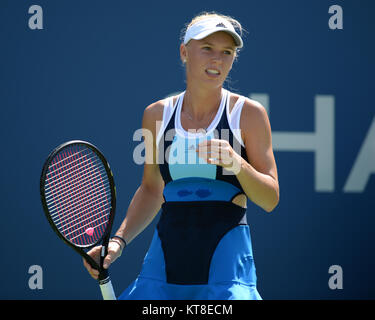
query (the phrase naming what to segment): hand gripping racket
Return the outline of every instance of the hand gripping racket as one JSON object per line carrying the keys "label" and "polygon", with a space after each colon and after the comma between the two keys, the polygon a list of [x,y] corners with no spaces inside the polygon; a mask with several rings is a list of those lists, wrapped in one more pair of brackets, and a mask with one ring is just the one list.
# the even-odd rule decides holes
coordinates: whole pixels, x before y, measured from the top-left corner
{"label": "hand gripping racket", "polygon": [[[40,183],[41,199],[45,214],[52,228],[61,239],[83,257],[91,266],[99,271],[99,284],[104,300],[110,300],[116,299],[114,291],[107,270],[103,268],[103,261],[108,249],[108,244],[115,212],[116,194],[113,176],[108,163],[100,151],[93,145],[84,141],[75,140],[64,143],[51,152],[43,167]],[[100,242],[102,246],[99,265],[85,252],[87,250],[99,244]]]}

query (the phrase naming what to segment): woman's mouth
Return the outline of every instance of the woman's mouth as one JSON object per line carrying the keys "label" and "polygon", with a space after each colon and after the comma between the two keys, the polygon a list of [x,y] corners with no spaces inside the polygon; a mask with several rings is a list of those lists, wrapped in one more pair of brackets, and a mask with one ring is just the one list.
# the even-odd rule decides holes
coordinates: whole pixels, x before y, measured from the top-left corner
{"label": "woman's mouth", "polygon": [[220,75],[220,71],[219,71],[216,69],[207,69],[205,70],[206,74],[208,74],[210,76],[216,77]]}

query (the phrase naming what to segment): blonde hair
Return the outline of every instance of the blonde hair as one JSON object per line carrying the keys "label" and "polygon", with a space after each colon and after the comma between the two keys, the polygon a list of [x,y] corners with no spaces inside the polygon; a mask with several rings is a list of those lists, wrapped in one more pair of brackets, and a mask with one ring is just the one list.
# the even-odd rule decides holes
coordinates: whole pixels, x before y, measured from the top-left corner
{"label": "blonde hair", "polygon": [[204,19],[216,17],[224,19],[231,23],[235,29],[238,34],[242,37],[244,29],[239,21],[235,19],[232,17],[218,13],[213,11],[209,12],[204,11],[195,16],[190,22],[186,24],[181,33],[180,40],[183,41],[186,32],[189,27],[195,23]]}

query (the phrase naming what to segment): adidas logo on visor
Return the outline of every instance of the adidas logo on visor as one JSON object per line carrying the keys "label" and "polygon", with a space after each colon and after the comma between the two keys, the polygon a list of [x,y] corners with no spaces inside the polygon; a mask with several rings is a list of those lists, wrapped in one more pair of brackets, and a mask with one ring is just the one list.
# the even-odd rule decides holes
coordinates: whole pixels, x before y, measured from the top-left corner
{"label": "adidas logo on visor", "polygon": [[221,27],[228,28],[222,23],[220,23],[215,26],[217,27]]}

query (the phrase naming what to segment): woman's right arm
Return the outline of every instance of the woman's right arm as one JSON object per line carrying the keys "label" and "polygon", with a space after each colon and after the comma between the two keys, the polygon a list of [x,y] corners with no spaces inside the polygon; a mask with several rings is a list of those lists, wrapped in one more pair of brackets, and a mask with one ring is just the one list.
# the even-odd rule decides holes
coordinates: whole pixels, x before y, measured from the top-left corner
{"label": "woman's right arm", "polygon": [[[143,130],[151,131],[152,135],[144,134],[145,152],[145,158],[153,161],[146,161],[144,165],[142,182],[136,191],[129,205],[126,216],[116,234],[124,239],[128,244],[150,224],[159,211],[164,200],[163,196],[164,182],[160,173],[159,167],[156,160],[157,156],[156,140],[157,130],[156,126],[158,122],[162,120],[163,110],[163,102],[159,101],[146,108],[143,115],[142,126]],[[110,264],[114,262],[121,254],[122,248],[119,242],[115,241],[110,241],[108,248],[108,253],[104,260],[104,268],[108,268]],[[84,260],[84,265],[93,278],[97,279],[98,271],[94,269]],[[93,248],[89,253],[98,263],[100,252],[100,246]]]}
{"label": "woman's right arm", "polygon": [[157,133],[156,122],[162,120],[163,108],[163,103],[159,101],[147,107],[144,112],[142,124],[142,128],[151,132],[153,135],[144,134],[145,152],[145,158],[153,161],[146,161],[144,165],[143,176],[141,184],[136,191],[129,205],[125,218],[116,234],[124,239],[128,244],[149,225],[159,211],[164,200],[163,195],[164,182],[161,176],[158,164],[156,160],[157,158],[156,137]]}

